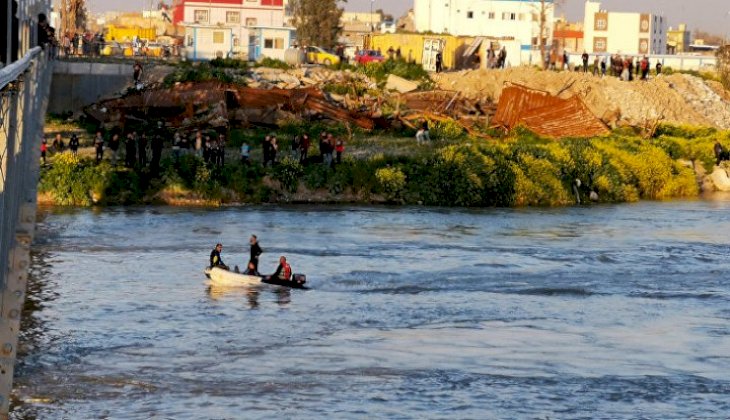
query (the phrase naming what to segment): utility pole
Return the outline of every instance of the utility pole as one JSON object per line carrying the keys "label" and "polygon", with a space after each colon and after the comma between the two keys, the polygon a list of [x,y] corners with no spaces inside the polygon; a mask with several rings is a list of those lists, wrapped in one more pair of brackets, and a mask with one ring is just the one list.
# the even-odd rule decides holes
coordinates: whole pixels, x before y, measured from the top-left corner
{"label": "utility pole", "polygon": [[370,31],[371,33],[374,31],[373,20],[373,7],[375,0],[371,0],[370,5]]}

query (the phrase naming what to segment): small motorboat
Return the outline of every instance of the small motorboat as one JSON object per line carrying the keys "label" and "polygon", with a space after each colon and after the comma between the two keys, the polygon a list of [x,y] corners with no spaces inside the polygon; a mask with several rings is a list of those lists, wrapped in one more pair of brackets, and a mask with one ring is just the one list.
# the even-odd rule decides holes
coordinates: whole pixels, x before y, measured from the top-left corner
{"label": "small motorboat", "polygon": [[269,276],[263,277],[243,274],[217,267],[205,269],[205,275],[211,280],[211,284],[216,286],[233,287],[239,287],[254,286],[264,284],[300,289],[307,289],[306,285],[306,276],[301,274],[294,274],[291,281],[283,280]]}

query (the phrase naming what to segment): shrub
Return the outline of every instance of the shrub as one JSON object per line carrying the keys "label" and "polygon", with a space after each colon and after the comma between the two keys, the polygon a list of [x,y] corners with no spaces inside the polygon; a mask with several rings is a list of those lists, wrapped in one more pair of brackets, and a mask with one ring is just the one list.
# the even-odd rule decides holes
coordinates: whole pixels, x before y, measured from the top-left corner
{"label": "shrub", "polygon": [[438,121],[434,123],[433,122],[429,123],[430,136],[435,140],[452,141],[458,140],[464,138],[465,135],[464,128],[454,120],[446,120],[444,121]]}
{"label": "shrub", "polygon": [[387,60],[381,63],[372,63],[356,68],[359,72],[363,73],[380,84],[384,84],[387,79],[388,75],[392,74],[406,79],[414,81],[419,83],[419,88],[425,90],[434,88],[435,84],[426,70],[420,65],[413,63],[409,63],[404,60]]}
{"label": "shrub", "polygon": [[377,170],[375,175],[382,190],[386,197],[390,201],[395,201],[401,199],[404,190],[406,185],[406,175],[399,168],[385,167]]}
{"label": "shrub", "polygon": [[292,68],[292,66],[288,64],[281,60],[267,57],[264,57],[255,64],[256,67],[260,67],[277,69],[288,70]]}
{"label": "shrub", "polygon": [[298,188],[299,181],[305,171],[302,166],[298,161],[286,156],[274,168],[274,179],[280,182],[283,188],[290,192],[294,193]]}
{"label": "shrub", "polygon": [[249,66],[248,62],[243,60],[232,58],[216,58],[210,61],[210,65],[215,68],[229,68],[241,70],[248,70]]}

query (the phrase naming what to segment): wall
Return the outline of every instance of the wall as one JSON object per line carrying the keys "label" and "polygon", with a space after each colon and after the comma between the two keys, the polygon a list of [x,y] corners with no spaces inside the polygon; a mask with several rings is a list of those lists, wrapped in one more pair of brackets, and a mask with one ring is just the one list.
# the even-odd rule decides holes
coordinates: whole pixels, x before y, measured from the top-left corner
{"label": "wall", "polygon": [[[196,61],[205,60],[211,60],[215,58],[225,58],[231,56],[233,51],[233,34],[231,28],[224,28],[201,26],[191,26],[186,28],[185,45],[186,57],[190,60]],[[218,35],[217,44],[215,39],[216,33]],[[192,46],[189,44],[192,40]]]}
{"label": "wall", "polygon": [[92,104],[107,96],[121,91],[132,84],[132,64],[111,64],[56,61],[54,66],[49,99],[48,112],[54,114],[62,114],[70,112],[79,112],[84,107]]}
{"label": "wall", "polygon": [[[287,29],[271,28],[259,28],[251,30],[258,31],[258,38],[260,41],[260,55],[265,57],[282,60],[282,62],[285,58],[285,51],[292,46],[293,35],[293,31]],[[268,39],[274,42],[274,48],[266,48],[266,40]],[[276,42],[281,42],[281,48],[277,48]]]}
{"label": "wall", "polygon": [[[513,38],[517,40],[524,46],[531,46],[539,33],[539,18],[540,4],[539,0],[485,0],[481,1],[467,0],[415,0],[414,7],[416,31],[421,32],[446,33],[459,36],[488,36],[498,38]],[[554,7],[549,7],[547,11],[546,31],[551,32],[547,36],[549,46],[554,20]]]}
{"label": "wall", "polygon": [[[654,69],[657,62],[661,62],[664,67],[677,71],[682,70],[707,71],[714,71],[718,60],[713,56],[704,56],[700,55],[696,56],[686,55],[648,55],[651,68]],[[570,63],[577,65],[581,63],[581,54],[569,54],[570,59]],[[595,55],[599,55],[599,57],[605,57],[608,63],[610,59],[610,54],[605,54],[590,54],[589,64],[592,65],[594,60]],[[644,55],[634,54],[626,54],[636,58],[642,58]]]}
{"label": "wall", "polygon": [[[276,7],[272,6],[248,6],[246,1],[242,4],[226,4],[202,2],[191,3],[189,2],[185,4],[184,17],[184,22],[195,23],[195,11],[200,10],[208,12],[209,18],[208,22],[203,21],[197,22],[203,24],[241,26],[246,26],[249,19],[255,19],[256,22],[247,26],[271,26],[279,27],[284,26],[284,10],[283,6]],[[240,18],[238,22],[227,20],[227,12],[238,12]]]}

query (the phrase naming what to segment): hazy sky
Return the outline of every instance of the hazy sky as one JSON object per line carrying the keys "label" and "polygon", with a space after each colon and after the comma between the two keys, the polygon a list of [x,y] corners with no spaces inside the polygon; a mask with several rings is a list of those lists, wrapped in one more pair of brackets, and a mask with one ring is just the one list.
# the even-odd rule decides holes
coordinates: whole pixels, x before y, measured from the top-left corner
{"label": "hazy sky", "polygon": [[[687,23],[692,31],[698,28],[722,35],[730,35],[730,0],[603,0],[603,8],[615,11],[630,11],[660,13],[668,17],[669,24],[676,27],[678,23]],[[90,9],[95,12],[110,10],[140,10],[158,2],[149,0],[87,0]],[[413,0],[375,0],[373,4],[374,9],[382,8],[387,12],[399,16],[412,7]],[[584,0],[565,0],[565,12],[568,18],[572,20],[582,19],[583,13]],[[371,0],[349,0],[346,6],[347,10],[369,11]]]}

